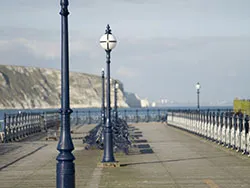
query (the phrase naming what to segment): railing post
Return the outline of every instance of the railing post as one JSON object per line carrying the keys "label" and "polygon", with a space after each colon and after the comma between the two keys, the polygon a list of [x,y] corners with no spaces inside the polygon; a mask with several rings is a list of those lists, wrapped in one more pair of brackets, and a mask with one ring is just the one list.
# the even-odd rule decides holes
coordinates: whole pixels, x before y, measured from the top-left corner
{"label": "railing post", "polygon": [[32,134],[33,132],[33,128],[32,124],[31,113],[30,114],[29,112],[28,117],[29,130],[28,134]]}
{"label": "railing post", "polygon": [[18,116],[17,115],[13,116],[13,121],[14,123],[12,125],[12,141],[15,141],[16,139],[16,128],[17,122],[16,118],[17,120],[16,116]]}
{"label": "railing post", "polygon": [[241,113],[239,113],[239,146],[237,150],[237,152],[241,152],[242,151],[241,146],[241,136],[243,128],[243,114]]}
{"label": "railing post", "polygon": [[236,138],[237,124],[237,119],[238,121],[237,116],[238,115],[234,114],[233,117],[234,122],[233,120],[234,132],[234,143],[232,149],[236,149]]}
{"label": "railing post", "polygon": [[168,124],[168,111],[165,111],[165,116],[166,120],[165,118],[166,124]]}
{"label": "railing post", "polygon": [[35,113],[34,118],[34,123],[35,133],[39,132],[38,131],[38,127],[37,123],[38,119],[37,121],[37,115]]}
{"label": "railing post", "polygon": [[147,109],[147,121],[145,122],[149,122],[149,109]]}
{"label": "railing post", "polygon": [[7,143],[8,142],[9,132],[9,128],[7,124],[7,116],[5,112],[4,115],[4,143]]}
{"label": "railing post", "polygon": [[12,130],[13,130],[13,136],[12,134],[13,138],[13,141],[16,141],[16,135],[17,121],[18,123],[17,116],[19,115],[15,115],[14,118],[14,122]]}
{"label": "railing post", "polygon": [[231,136],[232,132],[232,120],[233,116],[232,112],[229,112],[229,132],[228,130],[229,134],[229,138],[227,139],[229,139],[227,148],[231,148],[232,146],[232,138],[231,140],[232,134]]}
{"label": "railing post", "polygon": [[172,122],[174,119],[174,111],[172,109]]}
{"label": "railing post", "polygon": [[26,137],[27,136],[26,133],[27,130],[26,129],[24,121],[24,113],[21,113],[18,119],[19,123],[19,130],[20,132],[19,131],[18,136],[19,138],[21,134],[22,137]]}
{"label": "railing post", "polygon": [[194,128],[194,114],[193,110],[191,110],[190,115],[190,131],[192,134],[194,130],[193,126]]}
{"label": "railing post", "polygon": [[200,110],[198,110],[197,113],[197,120],[196,118],[197,124],[197,132],[200,137],[201,135],[201,125],[200,118],[201,120],[200,113],[201,115]]}
{"label": "railing post", "polygon": [[216,115],[214,111],[212,114],[213,125],[212,126],[212,133],[213,131],[212,136],[212,141],[215,141],[215,132],[216,126],[215,117]]}
{"label": "railing post", "polygon": [[195,126],[196,128],[195,119],[195,111],[192,111],[192,131],[195,135]]}
{"label": "railing post", "polygon": [[219,143],[219,131],[220,123],[219,119],[220,115],[220,111],[218,109],[216,116],[216,122],[217,126],[216,127],[216,138],[215,142],[218,143]]}
{"label": "railing post", "polygon": [[206,115],[205,117],[205,111],[203,110],[200,111],[201,115],[201,123],[202,127],[201,125],[202,129],[201,127],[202,131],[201,129],[202,135],[202,137],[205,138],[205,123],[206,123],[205,119]]}
{"label": "railing post", "polygon": [[21,117],[22,126],[25,131],[24,136],[25,137],[29,136],[28,135],[27,133],[28,131],[25,119],[26,113],[23,113]]}
{"label": "railing post", "polygon": [[200,123],[201,117],[200,118],[201,113],[199,109],[197,112],[197,132],[200,137],[201,135],[201,121]]}
{"label": "railing post", "polygon": [[244,121],[245,136],[245,149],[243,153],[241,154],[247,154],[248,152],[248,143],[249,145],[248,140],[249,125],[249,117],[250,116],[246,115]]}
{"label": "railing post", "polygon": [[208,139],[211,140],[212,136],[212,112],[210,111],[208,111],[208,124],[209,128],[208,133]]}
{"label": "railing post", "polygon": [[79,122],[78,121],[78,110],[76,110],[76,124],[77,126]]}
{"label": "railing post", "polygon": [[160,122],[160,109],[158,109],[158,122]]}
{"label": "railing post", "polygon": [[208,139],[209,137],[209,108],[206,113],[206,134],[205,138]]}
{"label": "railing post", "polygon": [[199,135],[199,111],[196,111],[196,134]]}
{"label": "railing post", "polygon": [[15,140],[19,140],[19,139],[24,137],[24,132],[21,119],[22,115],[23,114],[18,114],[16,117],[16,122],[15,126],[16,124],[15,129]]}
{"label": "railing post", "polygon": [[41,129],[47,131],[47,126],[45,122],[45,113],[41,113],[40,116],[40,125]]}
{"label": "railing post", "polygon": [[220,115],[220,135],[219,144],[222,145],[223,143],[223,138],[222,131],[224,124],[223,117],[224,119],[224,112],[221,112]]}
{"label": "railing post", "polygon": [[136,123],[138,123],[138,109],[136,109]]}
{"label": "railing post", "polygon": [[35,131],[33,124],[34,120],[33,119],[33,115],[31,112],[29,117],[29,121],[31,129],[30,135],[31,133],[32,135]]}
{"label": "railing post", "polygon": [[42,130],[42,128],[40,122],[40,114],[37,114],[37,118],[38,124],[37,123],[38,131],[39,132],[43,131]]}
{"label": "railing post", "polygon": [[203,115],[203,137],[206,138],[206,127],[207,129],[206,122],[206,111],[205,110],[201,112],[204,112],[202,113]]}
{"label": "railing post", "polygon": [[88,114],[88,124],[91,124],[91,117],[90,113],[91,113],[89,109]]}
{"label": "railing post", "polygon": [[190,133],[192,129],[192,114],[190,109],[188,112],[189,114],[188,129]]}
{"label": "railing post", "polygon": [[13,116],[9,115],[9,140],[10,142],[13,141],[13,132],[12,127],[13,129],[12,124],[14,121],[13,120]]}
{"label": "railing post", "polygon": [[27,118],[27,113],[25,113],[23,119],[24,126],[26,130],[26,136],[28,136],[29,127],[28,126],[26,118]]}
{"label": "railing post", "polygon": [[200,136],[203,137],[204,136],[203,132],[204,128],[204,124],[203,117],[204,119],[204,114],[202,110],[200,110],[199,113],[199,118],[200,116],[199,120],[200,124],[199,122],[200,126]]}
{"label": "railing post", "polygon": [[224,140],[224,146],[225,146],[229,145],[227,143],[227,136],[228,122],[228,116],[229,112],[226,112],[225,115],[225,123],[224,136],[225,137]]}
{"label": "railing post", "polygon": [[17,134],[18,120],[18,113],[14,118],[14,122],[15,122],[13,126],[13,140],[16,141],[17,141]]}

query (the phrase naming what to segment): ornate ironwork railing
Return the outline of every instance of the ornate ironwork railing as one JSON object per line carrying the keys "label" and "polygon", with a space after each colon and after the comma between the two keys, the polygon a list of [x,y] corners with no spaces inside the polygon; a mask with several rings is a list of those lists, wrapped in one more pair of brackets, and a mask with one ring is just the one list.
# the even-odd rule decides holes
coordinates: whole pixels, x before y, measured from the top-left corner
{"label": "ornate ironwork railing", "polygon": [[213,111],[209,110],[205,111],[177,110],[168,111],[168,124],[200,136],[229,148],[235,149],[235,150],[244,154],[249,154],[250,150],[249,120],[249,116],[239,112],[236,113],[231,110],[221,110]]}
{"label": "ornate ironwork railing", "polygon": [[5,113],[4,115],[3,130],[3,140],[6,144],[6,142],[17,141],[35,133],[40,132],[54,126],[59,126],[60,122],[60,120],[58,112],[54,111],[49,111],[51,112],[45,112],[41,113],[35,112],[25,112],[9,114]]}
{"label": "ornate ironwork railing", "polygon": [[[118,117],[124,120],[129,123],[147,122],[160,121],[161,121],[163,117],[167,115],[167,109],[118,109]],[[93,124],[97,124],[101,122],[101,110],[99,109],[87,109],[85,110],[74,110],[74,112],[71,117],[71,123],[74,125]],[[114,111],[111,112],[114,113]]]}

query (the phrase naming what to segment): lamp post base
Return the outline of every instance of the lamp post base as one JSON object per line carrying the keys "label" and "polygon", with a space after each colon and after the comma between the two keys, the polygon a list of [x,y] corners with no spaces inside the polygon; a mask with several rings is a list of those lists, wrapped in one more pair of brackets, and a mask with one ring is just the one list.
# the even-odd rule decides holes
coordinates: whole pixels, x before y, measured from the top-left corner
{"label": "lamp post base", "polygon": [[97,166],[102,168],[109,167],[120,167],[120,165],[119,161],[114,161],[116,162],[99,162],[97,165]]}

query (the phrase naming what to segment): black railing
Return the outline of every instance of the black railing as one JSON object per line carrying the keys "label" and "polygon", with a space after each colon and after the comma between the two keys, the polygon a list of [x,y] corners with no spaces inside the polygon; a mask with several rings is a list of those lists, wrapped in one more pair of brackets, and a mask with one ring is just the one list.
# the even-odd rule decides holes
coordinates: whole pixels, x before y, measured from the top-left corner
{"label": "black railing", "polygon": [[[141,108],[143,109],[118,109],[118,117],[128,123],[150,122],[157,122],[161,121],[163,117],[165,117],[167,113],[167,109],[147,109]],[[101,122],[101,110],[99,109],[93,109],[91,110],[74,110],[74,112],[71,118],[72,125],[96,124],[97,124]]]}
{"label": "black railing", "polygon": [[101,110],[97,109],[93,109],[95,110],[74,110],[72,115],[71,116],[71,123],[72,125],[76,125],[93,124],[99,124],[97,123],[101,122]]}

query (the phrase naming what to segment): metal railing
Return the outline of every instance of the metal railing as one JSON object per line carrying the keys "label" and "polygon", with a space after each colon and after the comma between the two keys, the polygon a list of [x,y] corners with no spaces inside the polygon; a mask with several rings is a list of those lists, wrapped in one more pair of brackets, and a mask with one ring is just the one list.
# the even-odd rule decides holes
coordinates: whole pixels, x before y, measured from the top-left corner
{"label": "metal railing", "polygon": [[250,150],[249,120],[249,116],[241,113],[235,113],[231,110],[221,110],[213,111],[209,110],[205,111],[177,110],[168,110],[168,124],[187,131],[194,134],[198,135],[228,148],[236,149],[235,150],[244,154],[249,154]]}
{"label": "metal railing", "polygon": [[163,115],[167,113],[167,110],[165,109],[126,109],[122,109],[118,111],[118,115],[119,117],[127,122],[133,123],[146,122],[157,122],[161,121]]}
{"label": "metal railing", "polygon": [[45,131],[49,128],[58,125],[60,122],[60,120],[58,112],[54,111],[49,111],[51,112],[36,113],[38,112],[27,112],[29,113],[24,112],[12,114],[8,114],[6,113],[4,114],[3,133],[3,140],[5,143],[13,141],[17,141],[26,137],[27,137],[32,134],[45,130]]}
{"label": "metal railing", "polygon": [[[163,117],[167,114],[167,109],[118,109],[118,117],[124,120],[128,123],[150,122],[158,121],[157,122],[161,121]],[[93,109],[89,110],[85,109],[87,110],[74,110],[74,111],[71,117],[71,124],[74,125],[94,124],[97,124],[101,122],[101,110],[99,109]],[[114,111],[112,111],[113,115],[114,118]]]}
{"label": "metal railing", "polygon": [[101,122],[101,110],[99,109],[90,110],[86,109],[87,110],[74,110],[72,115],[71,116],[71,125],[76,125],[93,124],[97,124]]}

